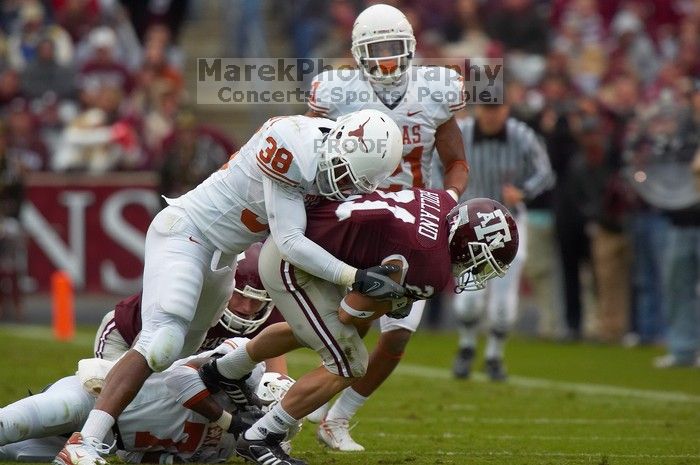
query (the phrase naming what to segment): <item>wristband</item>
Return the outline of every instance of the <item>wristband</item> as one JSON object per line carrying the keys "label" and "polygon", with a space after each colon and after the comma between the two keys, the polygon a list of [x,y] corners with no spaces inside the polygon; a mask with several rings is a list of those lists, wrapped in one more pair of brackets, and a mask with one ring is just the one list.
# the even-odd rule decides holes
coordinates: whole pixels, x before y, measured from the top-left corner
{"label": "wristband", "polygon": [[232,416],[228,411],[224,410],[219,418],[214,422],[225,431],[228,431],[232,421]]}
{"label": "wristband", "polygon": [[351,287],[356,280],[356,276],[358,269],[349,265],[345,265],[341,270],[339,279],[337,284],[343,285],[347,287]]}
{"label": "wristband", "polygon": [[450,188],[446,189],[446,191],[455,201],[456,202],[457,202],[459,198],[459,194],[456,192],[455,188]]}
{"label": "wristband", "polygon": [[369,318],[373,316],[374,312],[368,311],[360,311],[352,308],[346,301],[344,297],[340,304],[341,309],[350,315],[357,318],[364,319]]}

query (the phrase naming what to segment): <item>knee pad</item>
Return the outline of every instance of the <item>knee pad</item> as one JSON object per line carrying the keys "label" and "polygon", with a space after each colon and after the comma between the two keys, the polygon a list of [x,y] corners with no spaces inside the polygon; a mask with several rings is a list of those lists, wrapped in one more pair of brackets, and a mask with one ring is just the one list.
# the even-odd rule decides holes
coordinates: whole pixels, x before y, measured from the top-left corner
{"label": "knee pad", "polygon": [[167,325],[159,328],[154,332],[150,343],[143,354],[149,366],[155,372],[160,372],[168,368],[177,359],[183,348],[186,329],[185,325],[185,331],[175,325]]}
{"label": "knee pad", "polygon": [[0,416],[3,420],[0,423],[0,446],[4,446],[25,439],[31,428],[32,422],[32,413],[15,408],[10,407],[0,409]]}
{"label": "knee pad", "polygon": [[195,263],[185,262],[177,262],[170,266],[167,273],[170,284],[161,288],[158,293],[158,304],[163,312],[183,319],[189,322],[193,319],[202,290],[204,278],[201,270]]}

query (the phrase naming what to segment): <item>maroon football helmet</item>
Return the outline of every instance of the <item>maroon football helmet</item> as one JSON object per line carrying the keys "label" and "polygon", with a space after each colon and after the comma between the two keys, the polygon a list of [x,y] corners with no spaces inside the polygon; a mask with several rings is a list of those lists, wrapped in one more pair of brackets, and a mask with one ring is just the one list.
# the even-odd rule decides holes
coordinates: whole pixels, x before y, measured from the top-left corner
{"label": "maroon football helmet", "polygon": [[221,324],[229,330],[244,335],[249,334],[257,330],[269,317],[273,308],[270,297],[264,288],[258,270],[258,260],[263,243],[254,243],[237,257],[237,266],[235,275],[234,292],[247,298],[260,302],[260,308],[252,315],[244,315],[237,313],[235,308],[226,307],[220,320]]}
{"label": "maroon football helmet", "polygon": [[455,206],[446,217],[450,228],[449,243],[453,272],[457,280],[455,292],[483,289],[487,280],[497,276],[502,277],[515,257],[518,249],[519,241],[516,223],[511,214],[505,206],[489,198],[475,198]]}

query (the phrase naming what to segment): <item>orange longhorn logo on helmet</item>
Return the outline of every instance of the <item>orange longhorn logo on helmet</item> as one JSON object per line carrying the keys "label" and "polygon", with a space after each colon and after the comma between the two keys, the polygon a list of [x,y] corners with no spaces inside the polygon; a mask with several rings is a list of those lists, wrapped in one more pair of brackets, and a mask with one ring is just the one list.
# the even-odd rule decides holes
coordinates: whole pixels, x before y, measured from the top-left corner
{"label": "orange longhorn logo on helmet", "polygon": [[348,133],[349,136],[353,136],[357,137],[364,147],[366,153],[367,152],[369,151],[367,146],[363,138],[364,136],[364,127],[370,120],[369,116],[368,119],[363,123],[356,129],[349,132]]}

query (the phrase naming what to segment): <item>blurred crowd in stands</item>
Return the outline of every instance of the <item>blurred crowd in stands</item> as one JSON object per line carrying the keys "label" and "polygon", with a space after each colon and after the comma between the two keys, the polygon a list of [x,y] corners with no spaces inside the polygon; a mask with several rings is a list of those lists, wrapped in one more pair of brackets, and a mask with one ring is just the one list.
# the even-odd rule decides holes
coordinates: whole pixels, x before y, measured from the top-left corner
{"label": "blurred crowd in stands", "polygon": [[[544,140],[558,178],[554,188],[529,204],[530,249],[523,287],[523,309],[535,308],[539,317],[538,333],[543,337],[651,344],[667,337],[677,365],[694,363],[700,343],[700,221],[693,170],[700,171],[697,149],[700,144],[700,0],[383,0],[403,10],[415,28],[418,57],[504,57],[506,73],[506,94],[512,115],[528,123]],[[175,195],[186,190],[223,163],[236,144],[231,136],[199,123],[187,103],[183,82],[184,54],[177,44],[189,2],[173,0],[4,0],[0,8],[0,216],[16,219],[24,173],[41,170],[101,173],[113,170],[160,170],[163,193]],[[222,0],[223,54],[237,56],[350,57],[350,34],[356,14],[370,2],[359,0]],[[12,227],[3,227],[1,235],[11,235]]]}
{"label": "blurred crowd in stands", "polygon": [[99,174],[117,170],[161,170],[161,193],[176,196],[188,190],[221,165],[236,148],[231,136],[197,121],[185,93],[183,72],[185,57],[177,43],[189,1],[93,0],[6,0],[0,3],[0,219],[0,297],[12,296],[18,318],[20,305],[14,268],[24,260],[16,256],[22,241],[18,218],[23,195],[23,181],[28,173],[40,171]]}

